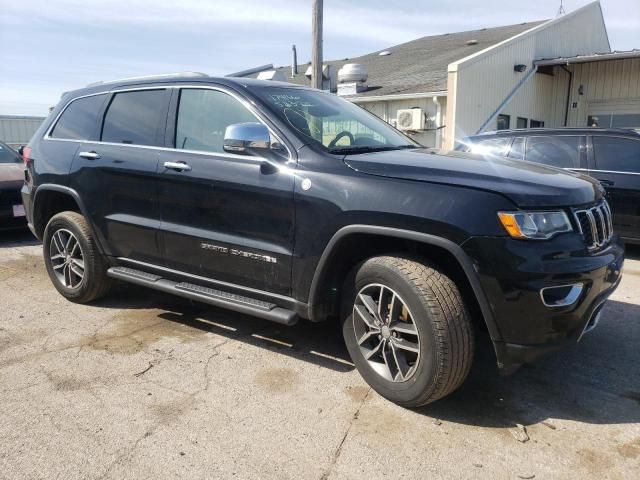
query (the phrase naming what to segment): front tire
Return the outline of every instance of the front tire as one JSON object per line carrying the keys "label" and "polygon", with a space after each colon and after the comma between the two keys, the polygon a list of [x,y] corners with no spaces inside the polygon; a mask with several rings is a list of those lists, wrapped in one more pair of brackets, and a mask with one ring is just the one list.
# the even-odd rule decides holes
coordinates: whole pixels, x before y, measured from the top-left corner
{"label": "front tire", "polygon": [[459,290],[450,278],[433,266],[404,258],[386,256],[369,259],[359,266],[346,281],[343,308],[343,334],[348,351],[359,372],[368,384],[381,395],[393,402],[406,407],[417,407],[437,400],[451,393],[460,386],[468,374],[473,358],[474,347],[473,328],[465,305]]}
{"label": "front tire", "polygon": [[45,265],[49,276],[54,286],[65,298],[78,303],[88,303],[105,295],[109,291],[112,281],[106,274],[108,264],[105,258],[99,251],[92,233],[86,220],[80,213],[70,211],[57,214],[51,218],[46,227],[43,238],[43,250]]}

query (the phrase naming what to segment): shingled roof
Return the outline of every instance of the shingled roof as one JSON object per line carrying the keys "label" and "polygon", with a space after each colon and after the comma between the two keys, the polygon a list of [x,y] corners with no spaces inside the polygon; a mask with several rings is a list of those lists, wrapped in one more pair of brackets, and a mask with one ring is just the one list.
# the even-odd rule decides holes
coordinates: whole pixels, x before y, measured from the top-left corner
{"label": "shingled roof", "polygon": [[[339,69],[346,63],[359,63],[368,69],[368,89],[357,97],[435,92],[447,90],[447,68],[449,64],[489,47],[539,25],[546,21],[538,21],[513,25],[432,36],[426,36],[415,40],[358,57],[324,62]],[[299,64],[298,75],[291,77],[291,66],[279,67],[289,82],[309,86],[309,81],[304,74],[310,63]],[[378,55],[383,51],[389,51],[390,55]],[[253,72],[250,76],[255,78],[258,74]]]}

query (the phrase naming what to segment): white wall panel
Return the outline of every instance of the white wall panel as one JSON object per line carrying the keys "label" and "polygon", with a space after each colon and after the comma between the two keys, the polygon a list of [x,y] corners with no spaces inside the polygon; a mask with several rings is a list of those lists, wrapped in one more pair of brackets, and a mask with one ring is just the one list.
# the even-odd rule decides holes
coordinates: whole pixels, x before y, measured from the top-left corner
{"label": "white wall panel", "polygon": [[[449,65],[448,100],[448,114],[450,126],[455,123],[455,136],[460,137],[475,133],[478,129],[510,94],[527,73],[513,72],[514,64],[524,64],[529,69],[533,68],[533,61],[537,59],[607,52],[610,48],[599,2],[594,2],[571,13],[557,18],[478,53]],[[560,114],[555,103],[551,101],[558,83],[567,81],[561,73],[557,78],[536,74],[523,86],[502,111],[506,113],[542,120],[550,124],[557,122]],[[454,130],[447,127],[446,146],[452,148]]]}

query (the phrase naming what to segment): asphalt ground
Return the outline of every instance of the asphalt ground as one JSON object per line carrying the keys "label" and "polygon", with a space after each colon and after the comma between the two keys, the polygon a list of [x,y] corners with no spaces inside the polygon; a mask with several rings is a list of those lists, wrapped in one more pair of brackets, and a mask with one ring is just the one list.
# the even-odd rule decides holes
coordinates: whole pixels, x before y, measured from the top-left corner
{"label": "asphalt ground", "polygon": [[499,376],[488,340],[480,335],[474,366],[465,385],[450,397],[414,411],[393,405],[368,388],[350,363],[337,329],[331,325],[300,322],[296,327],[286,327],[122,284],[108,297],[89,306],[67,302],[53,288],[43,266],[40,247],[27,232],[0,235],[0,479],[238,478],[242,479],[455,478],[522,479],[571,478],[639,478],[640,461],[640,248],[629,249],[622,283],[606,305],[600,325],[579,343],[505,378]]}

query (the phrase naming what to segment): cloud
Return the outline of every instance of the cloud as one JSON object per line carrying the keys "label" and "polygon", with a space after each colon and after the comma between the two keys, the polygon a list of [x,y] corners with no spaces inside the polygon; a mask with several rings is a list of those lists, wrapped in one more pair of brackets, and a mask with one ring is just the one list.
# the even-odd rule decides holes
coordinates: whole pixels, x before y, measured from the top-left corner
{"label": "cloud", "polygon": [[[291,44],[297,44],[299,62],[307,62],[310,56],[311,0],[18,0],[0,0],[0,109],[0,113],[46,112],[46,108],[57,101],[62,91],[76,88],[96,80],[191,70],[220,75],[271,62],[277,65],[289,64]],[[351,57],[378,50],[423,36],[524,22],[553,17],[558,7],[557,0],[506,3],[502,0],[415,0],[411,2],[383,0],[324,0],[324,54],[327,59]],[[603,8],[613,48],[622,49],[637,47],[637,33],[640,29],[640,2],[627,0],[603,0]],[[565,1],[566,9],[572,10],[586,4],[588,0]]]}

